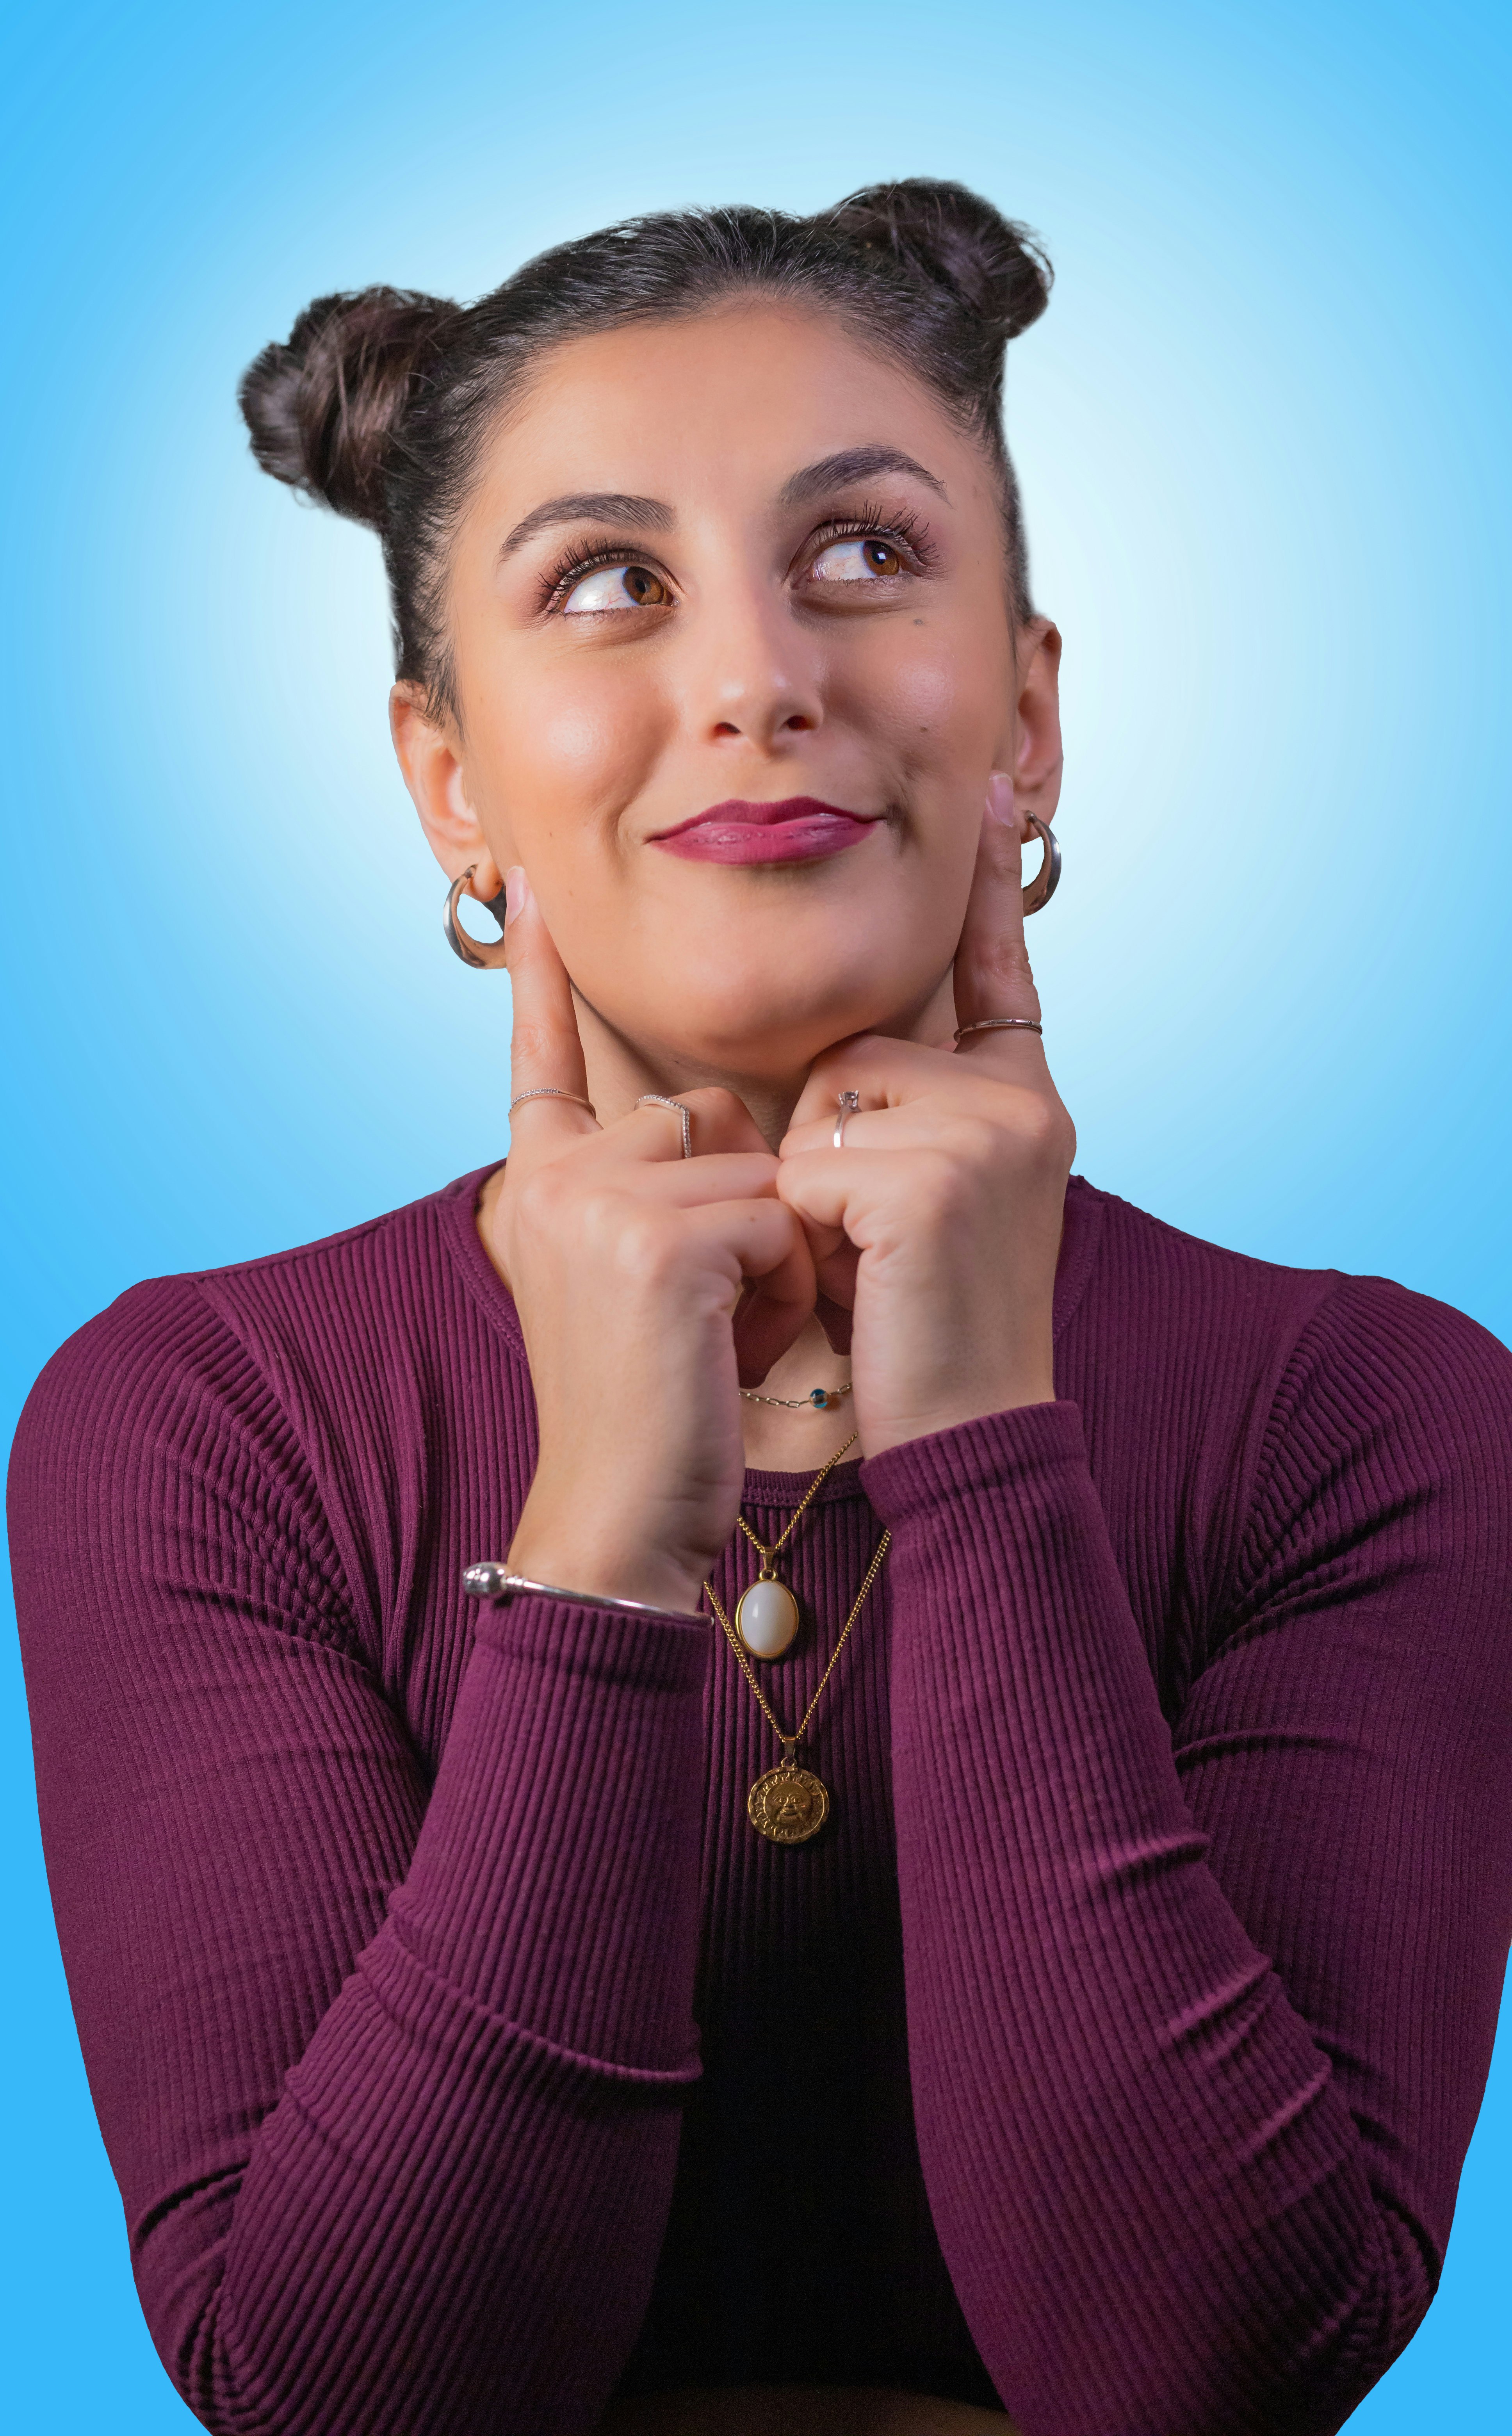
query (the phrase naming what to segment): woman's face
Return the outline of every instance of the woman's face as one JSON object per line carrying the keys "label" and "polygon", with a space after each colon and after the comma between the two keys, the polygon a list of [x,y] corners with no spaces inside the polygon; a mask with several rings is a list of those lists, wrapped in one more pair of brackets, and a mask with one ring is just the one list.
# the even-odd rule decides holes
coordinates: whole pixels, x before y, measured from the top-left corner
{"label": "woman's face", "polygon": [[510,863],[523,863],[592,1028],[596,1018],[661,1072],[781,1083],[849,1032],[948,1033],[949,973],[969,886],[989,773],[1013,771],[1023,809],[1052,811],[1060,766],[1053,628],[1011,631],[999,507],[990,464],[924,386],[857,343],[836,317],[788,305],[739,302],[688,319],[573,340],[551,352],[496,432],[455,545],[448,600],[459,722],[435,727],[406,687],[394,691],[395,741],[432,844],[449,877],[476,862],[475,895],[492,896]]}

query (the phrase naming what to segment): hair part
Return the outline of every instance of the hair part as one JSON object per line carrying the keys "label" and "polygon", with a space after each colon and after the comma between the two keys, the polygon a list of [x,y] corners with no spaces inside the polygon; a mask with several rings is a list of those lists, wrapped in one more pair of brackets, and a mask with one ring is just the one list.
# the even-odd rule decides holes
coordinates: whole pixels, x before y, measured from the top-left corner
{"label": "hair part", "polygon": [[237,392],[255,458],[266,472],[380,533],[390,585],[398,678],[423,686],[431,716],[458,715],[444,600],[451,545],[493,429],[545,352],[569,339],[634,323],[683,319],[747,294],[838,312],[866,345],[905,363],[983,448],[999,482],[1011,611],[1017,622],[1033,616],[1020,498],[1001,424],[1005,345],[1044,312],[1053,273],[1039,239],[961,184],[915,179],[866,188],[811,218],[746,207],[660,213],[624,221],[540,254],[472,306],[381,286],[318,298],[298,318],[287,342],[268,345],[246,371]]}

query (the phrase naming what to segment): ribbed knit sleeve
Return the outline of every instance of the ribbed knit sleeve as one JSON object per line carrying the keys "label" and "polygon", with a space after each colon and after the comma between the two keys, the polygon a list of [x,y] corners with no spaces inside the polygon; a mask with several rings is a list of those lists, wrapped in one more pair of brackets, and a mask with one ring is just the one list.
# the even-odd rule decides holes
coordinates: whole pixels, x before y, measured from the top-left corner
{"label": "ribbed knit sleeve", "polygon": [[[1073,1403],[1032,1406],[902,1446],[862,1467],[868,1496],[894,1530],[893,1760],[912,2075],[923,2167],[942,2248],[982,2358],[1028,2436],[1330,2436],[1407,2340],[1435,2288],[1461,2165],[1485,2081],[1512,1919],[1512,1362],[1458,1314],[1374,1280],[1343,1280],[1300,1332],[1276,1391],[1244,1503],[1238,1556],[1180,1714],[1171,1722],[1115,1557]],[[1170,1464],[1153,1430],[1149,1465]]]}
{"label": "ribbed knit sleeve", "polygon": [[[547,2436],[593,2425],[643,2318],[673,2184],[681,2101],[699,2066],[692,2008],[705,1760],[701,1714],[710,1647],[704,1628],[530,1598],[481,1613],[432,1784],[359,1637],[330,1522],[273,1383],[190,1279],[136,1288],[55,1356],[27,1403],[10,1470],[12,1540],[49,1873],[91,2086],[125,2203],[143,2309],[169,2375],[207,2427],[288,2436]],[[639,1824],[652,1784],[656,1832]]]}

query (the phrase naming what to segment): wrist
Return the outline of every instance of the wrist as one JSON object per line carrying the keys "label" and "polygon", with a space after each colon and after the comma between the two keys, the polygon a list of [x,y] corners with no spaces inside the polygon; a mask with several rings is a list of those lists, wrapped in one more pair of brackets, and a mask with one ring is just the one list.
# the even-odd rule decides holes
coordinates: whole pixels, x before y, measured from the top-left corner
{"label": "wrist", "polygon": [[668,1558],[664,1552],[619,1540],[610,1543],[580,1531],[565,1532],[531,1524],[528,1506],[506,1557],[508,1572],[581,1597],[618,1599],[680,1614],[696,1614],[701,1605],[703,1575]]}
{"label": "wrist", "polygon": [[875,1421],[868,1416],[860,1433],[864,1459],[915,1439],[938,1435],[995,1415],[1058,1401],[1051,1369],[1048,1366],[1010,1381],[983,1386],[977,1393],[960,1390],[910,1410],[889,1414]]}

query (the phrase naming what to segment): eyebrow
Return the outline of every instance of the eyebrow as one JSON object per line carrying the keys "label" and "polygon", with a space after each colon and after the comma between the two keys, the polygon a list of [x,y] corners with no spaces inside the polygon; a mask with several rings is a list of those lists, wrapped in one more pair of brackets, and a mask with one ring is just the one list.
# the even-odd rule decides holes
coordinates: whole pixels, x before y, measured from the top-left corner
{"label": "eyebrow", "polygon": [[506,558],[541,531],[560,525],[588,521],[637,527],[645,531],[668,531],[675,521],[672,510],[666,503],[644,496],[608,493],[565,495],[544,502],[530,513],[511,531],[500,549],[500,559]]}
{"label": "eyebrow", "polygon": [[890,446],[873,444],[837,452],[796,472],[788,479],[780,495],[780,504],[790,507],[810,504],[819,494],[852,482],[887,474],[907,474],[924,482],[949,505],[945,483],[911,457]]}
{"label": "eyebrow", "polygon": [[[666,503],[644,496],[599,493],[564,495],[537,505],[511,531],[499,552],[501,562],[546,530],[570,523],[596,522],[666,533],[676,524],[673,510]],[[903,451],[873,444],[837,452],[795,472],[784,485],[778,498],[784,507],[804,506],[828,490],[885,474],[905,474],[921,480],[948,504],[948,496],[941,480]]]}

